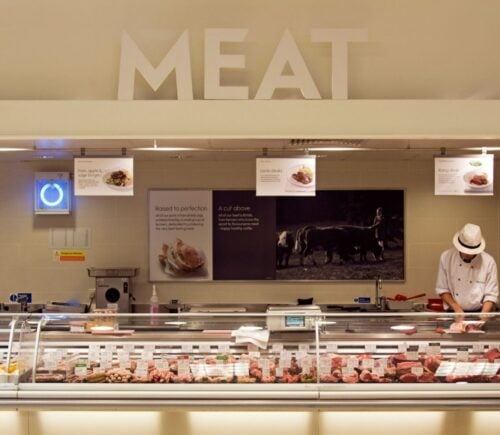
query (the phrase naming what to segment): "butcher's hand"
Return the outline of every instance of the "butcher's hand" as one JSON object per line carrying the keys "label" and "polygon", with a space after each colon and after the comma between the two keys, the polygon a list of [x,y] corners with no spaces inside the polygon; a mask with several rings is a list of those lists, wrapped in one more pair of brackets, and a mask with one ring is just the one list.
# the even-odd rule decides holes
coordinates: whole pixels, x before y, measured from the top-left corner
{"label": "butcher's hand", "polygon": [[455,322],[458,323],[463,322],[464,320],[464,316],[462,315],[464,312],[464,311],[457,303],[457,307],[453,307],[453,309],[456,315],[455,318]]}

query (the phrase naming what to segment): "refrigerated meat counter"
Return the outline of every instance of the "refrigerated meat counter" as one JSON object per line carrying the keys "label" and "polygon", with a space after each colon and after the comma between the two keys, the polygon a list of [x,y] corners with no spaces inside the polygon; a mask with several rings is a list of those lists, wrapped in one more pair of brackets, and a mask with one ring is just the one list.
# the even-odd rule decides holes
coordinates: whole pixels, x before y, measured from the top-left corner
{"label": "refrigerated meat counter", "polygon": [[[432,313],[306,313],[309,329],[269,331],[265,325],[288,324],[284,319],[270,321],[269,317],[284,316],[288,313],[211,313],[141,314],[61,314],[1,315],[0,340],[1,368],[11,374],[4,378],[0,406],[23,408],[90,408],[109,407],[197,409],[201,408],[288,409],[414,408],[433,409],[464,407],[471,409],[498,409],[500,402],[500,322],[497,313],[481,318],[468,313],[460,320],[454,314]],[[298,325],[295,312],[292,325]]]}

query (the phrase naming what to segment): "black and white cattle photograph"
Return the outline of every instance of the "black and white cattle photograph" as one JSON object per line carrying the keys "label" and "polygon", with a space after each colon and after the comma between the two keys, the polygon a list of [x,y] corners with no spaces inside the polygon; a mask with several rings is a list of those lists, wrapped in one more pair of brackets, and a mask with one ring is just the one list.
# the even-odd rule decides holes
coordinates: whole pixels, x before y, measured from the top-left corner
{"label": "black and white cattle photograph", "polygon": [[276,280],[371,280],[379,278],[386,280],[404,280],[404,190],[323,190],[316,192],[316,197],[277,197],[276,208]]}

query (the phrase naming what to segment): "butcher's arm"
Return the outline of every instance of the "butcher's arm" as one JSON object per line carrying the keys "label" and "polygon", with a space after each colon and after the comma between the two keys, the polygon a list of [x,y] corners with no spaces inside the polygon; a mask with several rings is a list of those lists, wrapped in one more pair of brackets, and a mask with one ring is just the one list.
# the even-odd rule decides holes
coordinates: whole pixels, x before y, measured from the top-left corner
{"label": "butcher's arm", "polygon": [[464,312],[462,308],[453,298],[451,294],[452,293],[447,292],[445,293],[441,293],[440,296],[443,301],[444,302],[451,308],[452,308],[455,313],[462,313]]}

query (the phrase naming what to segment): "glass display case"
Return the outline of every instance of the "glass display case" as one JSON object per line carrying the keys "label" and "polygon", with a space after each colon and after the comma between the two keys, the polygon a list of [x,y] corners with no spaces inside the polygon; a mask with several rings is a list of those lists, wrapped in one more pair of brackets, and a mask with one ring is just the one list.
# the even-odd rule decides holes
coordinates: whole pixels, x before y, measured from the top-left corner
{"label": "glass display case", "polygon": [[118,405],[151,404],[176,407],[211,406],[343,407],[370,406],[393,404],[416,407],[471,406],[471,398],[477,407],[498,407],[500,400],[500,325],[497,313],[487,317],[467,314],[461,318],[445,313],[327,313],[320,311],[281,310],[267,313],[216,313],[134,314],[35,314],[12,317],[1,315],[2,367],[10,367],[13,377],[3,377],[4,390],[14,394],[17,401],[64,407],[67,403],[98,406],[103,403]]}

